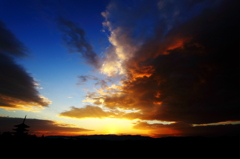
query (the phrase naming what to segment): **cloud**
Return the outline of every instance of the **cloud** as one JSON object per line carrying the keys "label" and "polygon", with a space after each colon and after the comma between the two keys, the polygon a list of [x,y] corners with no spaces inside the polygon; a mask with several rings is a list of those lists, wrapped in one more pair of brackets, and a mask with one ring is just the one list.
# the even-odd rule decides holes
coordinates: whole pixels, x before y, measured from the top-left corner
{"label": "cloud", "polygon": [[85,105],[87,106],[80,108],[79,108],[72,106],[70,110],[62,112],[59,116],[66,117],[81,119],[86,118],[100,118],[98,119],[106,118],[110,118],[127,119],[131,119],[129,120],[136,119],[140,119],[140,115],[137,113],[133,111],[129,112],[122,110],[113,110],[104,108],[104,109],[98,106]]}
{"label": "cloud", "polygon": [[37,106],[44,107],[51,103],[47,99],[40,96],[36,88],[34,79],[30,75],[23,67],[15,63],[14,57],[24,57],[28,55],[25,53],[27,50],[25,46],[14,36],[12,32],[8,30],[2,22],[0,22],[0,43],[1,41],[0,48],[0,107],[5,108],[9,108],[22,109],[22,106]]}
{"label": "cloud", "polygon": [[82,108],[77,108],[73,106],[72,106],[70,111],[66,111],[61,113],[60,116],[62,116],[74,118],[104,118],[109,117],[113,115],[114,115],[114,113],[105,111],[103,110],[99,107],[95,106],[91,106],[87,105],[86,107]]}
{"label": "cloud", "polygon": [[96,84],[95,82],[96,87],[98,85],[103,89],[109,88],[108,87],[106,80],[99,80]]}
{"label": "cloud", "polygon": [[[110,32],[109,41],[112,45],[108,47],[105,57],[104,62],[101,68],[101,72],[109,76],[113,76],[126,74],[125,62],[131,58],[137,50],[139,45],[143,39],[142,35],[135,35],[138,40],[136,41],[132,38],[134,29],[135,26],[137,28],[141,26],[139,23],[139,19],[146,18],[145,14],[153,12],[148,12],[152,7],[152,2],[147,3],[143,2],[145,4],[128,7],[126,7],[119,1],[115,1],[110,3],[105,12],[101,12],[105,20],[102,25]],[[131,7],[133,7],[135,12],[132,11]],[[144,27],[140,29],[145,29]]]}
{"label": "cloud", "polygon": [[[27,118],[25,122],[26,125],[30,126],[29,131],[28,133],[32,134],[36,134],[37,136],[46,135],[60,135],[79,134],[83,132],[89,131],[93,131],[92,130],[81,128],[75,126],[70,124],[59,123],[51,120],[33,119],[29,119]],[[22,123],[23,119],[21,118],[2,117],[0,117],[0,122],[1,132],[6,132],[10,131],[11,132],[15,125]]]}
{"label": "cloud", "polygon": [[5,24],[0,20],[0,53],[2,54],[9,55],[18,57],[22,57],[29,56],[25,53],[29,51],[24,45],[23,43],[19,41],[11,31],[7,29]]}
{"label": "cloud", "polygon": [[235,136],[239,134],[240,130],[240,124],[233,124],[219,125],[199,126],[193,126],[189,124],[181,122],[180,123],[166,124],[154,123],[156,124],[150,124],[146,122],[138,122],[134,124],[133,128],[143,130],[149,130],[151,135],[155,137],[177,136],[207,136],[211,137],[224,136]]}
{"label": "cloud", "polygon": [[[108,6],[105,12],[102,12],[102,16],[106,19],[105,20],[102,25],[110,32],[109,41],[112,45],[108,47],[106,52],[105,59],[101,68],[101,72],[109,76],[113,76],[126,74],[129,68],[125,66],[129,59],[134,64],[140,61],[136,61],[130,59],[138,57],[142,61],[146,58],[151,58],[155,57],[157,49],[155,45],[159,45],[158,41],[159,42],[163,40],[165,34],[170,30],[175,27],[179,24],[196,15],[205,8],[201,6],[203,5],[208,6],[209,8],[213,6],[215,1],[193,1],[185,0],[180,2],[175,0],[171,1],[166,0],[156,1],[148,1],[144,0],[144,1],[124,3],[124,2],[117,0],[111,2]],[[153,45],[152,49],[153,53],[150,51],[144,53],[144,55],[139,56],[139,48],[144,44],[154,37],[158,38],[152,41]],[[173,42],[171,38],[171,43],[177,43]]]}
{"label": "cloud", "polygon": [[98,78],[92,75],[82,75],[77,77],[80,79],[80,82],[77,83],[77,85],[83,85],[86,81],[91,80],[98,80]]}
{"label": "cloud", "polygon": [[61,17],[57,19],[59,20],[58,21],[60,26],[60,30],[63,34],[63,38],[62,38],[70,52],[76,52],[82,55],[82,56],[86,61],[89,64],[95,67],[95,68],[99,68],[100,64],[100,60],[98,55],[95,52],[92,46],[87,40],[85,36],[86,32],[75,23],[71,21],[65,19]]}
{"label": "cloud", "polygon": [[[152,1],[148,3],[145,1],[138,2],[138,5],[129,6],[119,1],[112,2],[104,13],[102,13],[105,18],[104,25],[110,33],[109,40],[112,45],[108,49],[104,63],[101,71],[110,77],[114,77],[120,74],[124,75],[120,82],[122,84],[116,89],[108,90],[108,87],[102,87],[100,91],[93,96],[89,96],[89,100],[101,99],[101,103],[98,103],[102,109],[96,108],[101,117],[111,116],[115,118],[121,118],[146,120],[169,121],[175,121],[175,124],[167,125],[149,125],[145,123],[140,123],[134,127],[139,128],[144,126],[153,131],[157,134],[161,134],[161,131],[167,134],[204,134],[221,131],[225,132],[228,128],[234,133],[239,131],[234,131],[237,126],[223,126],[193,127],[192,124],[203,124],[230,121],[236,121],[240,120],[239,79],[238,48],[240,22],[238,9],[240,5],[238,1],[234,0],[230,3],[227,1],[211,1],[205,0],[195,1],[180,1]],[[86,108],[77,108],[73,107],[68,115],[83,117],[97,117],[96,113],[90,111],[84,114]],[[104,110],[109,110],[106,112],[101,112]],[[164,2],[161,6],[160,2]]]}
{"label": "cloud", "polygon": [[[126,75],[127,79],[123,79],[122,94],[114,94],[104,97],[104,107],[111,108],[134,109],[139,110],[139,115],[145,120],[155,120],[174,121],[192,123],[201,123],[216,122],[230,120],[240,120],[239,111],[240,113],[238,96],[239,92],[239,67],[236,54],[238,47],[237,41],[239,32],[238,28],[239,24],[237,10],[238,2],[234,1],[230,4],[223,0],[222,4],[212,4],[210,8],[206,7],[193,17],[189,17],[181,22],[172,22],[172,27],[169,29],[164,21],[156,21],[152,35],[140,41],[142,42],[138,49],[133,51],[129,57],[124,63],[126,71]],[[130,44],[129,40],[119,39],[122,35],[127,35],[130,41],[138,40],[133,36],[135,29],[131,24],[130,20],[134,21],[130,15],[122,27],[118,20],[121,29],[121,35],[112,35],[111,38],[118,37],[120,47],[126,47]],[[110,17],[112,9],[118,7],[116,5],[107,12],[105,16]],[[110,32],[112,28],[112,34],[116,33],[110,21],[106,25],[111,25]],[[182,17],[181,12],[177,17]],[[166,11],[166,17],[170,14]]]}

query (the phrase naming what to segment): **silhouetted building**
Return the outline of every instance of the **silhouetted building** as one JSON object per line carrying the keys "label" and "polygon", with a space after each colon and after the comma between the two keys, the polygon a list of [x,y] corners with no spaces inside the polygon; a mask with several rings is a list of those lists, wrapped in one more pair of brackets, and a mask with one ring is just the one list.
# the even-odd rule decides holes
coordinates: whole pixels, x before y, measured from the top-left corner
{"label": "silhouetted building", "polygon": [[24,123],[26,119],[26,115],[22,123],[18,125],[13,126],[17,128],[16,129],[12,129],[16,131],[15,134],[17,136],[25,136],[29,133],[26,132],[30,130],[25,129],[30,127]]}

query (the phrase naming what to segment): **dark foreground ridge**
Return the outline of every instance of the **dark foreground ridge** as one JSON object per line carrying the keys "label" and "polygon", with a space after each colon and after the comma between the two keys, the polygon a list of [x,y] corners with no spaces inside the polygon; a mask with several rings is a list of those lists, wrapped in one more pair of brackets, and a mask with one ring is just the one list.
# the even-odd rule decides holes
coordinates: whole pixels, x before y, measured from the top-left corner
{"label": "dark foreground ridge", "polygon": [[81,136],[68,137],[64,136],[34,137],[35,136],[21,137],[0,135],[0,141],[3,152],[9,152],[10,157],[21,157],[20,154],[27,155],[32,158],[39,157],[62,157],[94,158],[98,157],[113,158],[113,157],[120,158],[122,157],[127,158],[148,157],[149,158],[165,158],[161,155],[168,155],[168,158],[185,156],[186,157],[212,157],[226,157],[231,158],[239,152],[240,137],[218,137],[214,138],[200,137],[178,137],[154,138],[138,136],[126,135],[119,136],[113,135],[103,135]]}
{"label": "dark foreground ridge", "polygon": [[94,141],[98,140],[111,141],[123,141],[127,140],[134,141],[146,141],[153,140],[155,139],[147,136],[133,135],[82,135],[80,136],[47,136],[46,138],[54,139],[58,139],[62,138],[65,139],[82,140],[96,140]]}

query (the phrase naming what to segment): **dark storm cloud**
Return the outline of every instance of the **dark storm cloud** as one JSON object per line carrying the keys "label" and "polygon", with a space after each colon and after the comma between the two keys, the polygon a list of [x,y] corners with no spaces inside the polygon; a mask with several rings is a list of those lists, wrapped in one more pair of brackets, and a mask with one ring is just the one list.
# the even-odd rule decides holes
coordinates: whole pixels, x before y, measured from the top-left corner
{"label": "dark storm cloud", "polygon": [[[238,64],[237,55],[239,36],[239,11],[238,13],[239,1],[233,1],[230,3],[224,1],[219,7],[205,10],[202,14],[173,29],[166,35],[165,39],[174,41],[176,39],[183,40],[183,43],[179,47],[168,50],[169,55],[160,55],[154,59],[146,60],[146,65],[152,66],[155,70],[151,77],[142,84],[137,83],[138,87],[144,87],[148,86],[151,90],[144,95],[147,100],[148,94],[158,90],[161,94],[157,100],[162,102],[156,112],[152,117],[156,119],[163,120],[182,121],[190,123],[201,123],[216,122],[230,120],[240,120],[240,102],[238,97],[239,91],[239,72],[240,68]],[[151,47],[147,44],[143,47],[144,51]],[[157,90],[153,87],[159,82]],[[165,48],[171,48],[171,44],[164,44],[169,46]],[[161,44],[157,50],[161,50]]]}
{"label": "dark storm cloud", "polygon": [[21,109],[21,106],[46,106],[50,103],[47,101],[45,99],[39,96],[39,92],[35,89],[35,81],[26,70],[15,62],[14,57],[22,57],[26,56],[25,52],[27,50],[25,46],[14,36],[12,32],[6,29],[5,25],[1,21],[0,30],[0,106],[8,108],[17,108]]}
{"label": "dark storm cloud", "polygon": [[105,96],[104,102],[104,106],[113,109],[117,107],[124,109],[138,109],[140,112],[138,118],[149,120],[155,120],[174,121],[190,123],[203,123],[216,122],[230,120],[240,120],[240,102],[238,97],[239,93],[239,67],[237,57],[239,37],[239,14],[238,9],[239,5],[239,1],[222,1],[222,4],[217,3],[215,7],[207,8],[197,15],[177,25],[176,24],[166,33],[161,26],[156,24],[154,30],[154,34],[143,43],[133,57],[125,63],[128,73],[129,78],[123,81],[123,94],[119,95]]}
{"label": "dark storm cloud", "polygon": [[62,38],[70,52],[75,52],[80,53],[87,63],[92,65],[96,68],[98,68],[100,63],[99,62],[99,57],[95,52],[92,45],[88,42],[86,38],[85,31],[81,28],[75,23],[71,21],[67,20],[63,18],[59,18],[58,21],[60,25],[60,29],[63,34],[63,38]]}
{"label": "dark storm cloud", "polygon": [[[82,128],[74,127],[73,125],[67,124],[63,124],[55,122],[51,120],[33,119],[29,119],[27,118],[25,122],[26,125],[30,126],[29,131],[30,134],[43,135],[41,134],[48,135],[60,135],[74,133],[78,133],[86,131],[93,131],[91,130]],[[12,132],[14,127],[14,125],[21,124],[23,121],[23,119],[21,118],[20,118],[0,117],[0,131],[1,133],[6,132]]]}

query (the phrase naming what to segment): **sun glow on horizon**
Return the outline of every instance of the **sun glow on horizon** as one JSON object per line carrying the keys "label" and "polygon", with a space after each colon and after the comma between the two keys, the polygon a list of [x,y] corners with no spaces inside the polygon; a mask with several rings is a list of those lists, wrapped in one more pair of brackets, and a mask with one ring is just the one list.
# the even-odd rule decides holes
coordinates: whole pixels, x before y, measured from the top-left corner
{"label": "sun glow on horizon", "polygon": [[[86,123],[88,123],[88,125],[86,125],[78,124],[85,128],[90,129],[95,131],[84,132],[89,135],[96,134],[130,134],[134,135],[138,134],[139,135],[143,134],[148,135],[148,131],[144,130],[140,130],[136,129],[133,128],[133,124],[136,123],[136,120],[132,120],[115,118],[101,118],[103,119],[95,118],[84,118],[86,119],[81,119],[81,122]],[[77,121],[76,122],[77,124]]]}

